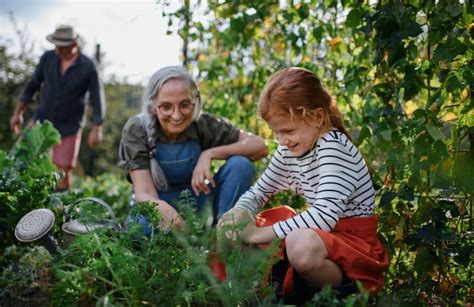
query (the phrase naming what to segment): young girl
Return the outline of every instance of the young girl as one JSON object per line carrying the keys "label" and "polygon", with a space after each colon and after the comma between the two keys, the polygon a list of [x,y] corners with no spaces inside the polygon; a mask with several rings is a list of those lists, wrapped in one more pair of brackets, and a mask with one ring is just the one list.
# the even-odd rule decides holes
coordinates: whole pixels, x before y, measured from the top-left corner
{"label": "young girl", "polygon": [[[338,287],[354,284],[354,280],[359,280],[367,291],[373,294],[383,287],[383,273],[388,265],[387,255],[376,234],[378,220],[375,211],[374,187],[367,167],[358,149],[352,144],[350,135],[344,127],[342,115],[330,94],[325,90],[320,81],[312,72],[302,68],[290,67],[281,70],[272,75],[265,86],[259,102],[259,113],[274,133],[279,145],[267,169],[252,188],[241,196],[234,208],[223,216],[219,222],[219,227],[235,223],[249,223],[241,234],[245,242],[254,244],[267,243],[278,237],[285,239],[286,255],[290,265],[295,271],[286,291],[297,284],[295,276],[303,279],[310,288],[320,288],[327,284]],[[257,227],[254,216],[275,192],[293,190],[304,197],[308,205],[307,209],[289,218],[265,227]]]}

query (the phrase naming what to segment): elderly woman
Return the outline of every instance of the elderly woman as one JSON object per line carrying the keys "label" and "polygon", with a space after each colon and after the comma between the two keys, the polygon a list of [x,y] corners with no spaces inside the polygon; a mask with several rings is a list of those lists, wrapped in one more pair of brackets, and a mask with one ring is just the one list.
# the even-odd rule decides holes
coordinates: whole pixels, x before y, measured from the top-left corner
{"label": "elderly woman", "polygon": [[[133,185],[135,197],[134,201],[152,201],[156,203],[165,225],[180,228],[183,222],[174,206],[181,192],[186,189],[193,191],[197,201],[197,211],[201,210],[206,200],[212,200],[215,221],[232,208],[241,195],[250,188],[255,172],[251,160],[257,160],[267,155],[268,151],[265,142],[254,134],[240,130],[223,118],[202,112],[200,96],[196,83],[184,67],[172,66],[160,69],[152,75],[144,92],[142,113],[129,119],[123,128],[119,154],[119,164],[128,174]],[[227,161],[214,176],[211,171],[211,163],[214,159]],[[146,235],[150,230],[145,219],[140,219]]]}

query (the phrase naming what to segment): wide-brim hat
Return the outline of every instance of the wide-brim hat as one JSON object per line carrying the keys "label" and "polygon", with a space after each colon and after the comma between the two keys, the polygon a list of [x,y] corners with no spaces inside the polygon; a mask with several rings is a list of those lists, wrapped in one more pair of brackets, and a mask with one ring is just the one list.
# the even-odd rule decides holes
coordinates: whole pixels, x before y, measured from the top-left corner
{"label": "wide-brim hat", "polygon": [[73,27],[66,25],[59,25],[58,27],[57,25],[55,32],[47,36],[47,40],[54,44],[58,47],[66,47],[72,45],[79,37],[79,35],[75,32]]}

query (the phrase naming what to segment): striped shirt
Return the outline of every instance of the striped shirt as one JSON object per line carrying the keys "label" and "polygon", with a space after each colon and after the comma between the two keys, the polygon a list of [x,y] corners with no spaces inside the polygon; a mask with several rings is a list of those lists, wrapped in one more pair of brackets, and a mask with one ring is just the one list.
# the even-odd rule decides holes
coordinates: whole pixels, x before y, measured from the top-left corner
{"label": "striped shirt", "polygon": [[292,190],[305,198],[308,207],[293,218],[274,224],[272,228],[279,238],[285,238],[292,230],[304,228],[317,228],[328,232],[332,230],[340,218],[370,216],[374,214],[375,202],[373,182],[360,152],[340,130],[331,130],[320,137],[315,147],[302,157],[296,157],[284,146],[278,147],[267,168],[253,187],[241,196],[235,207],[251,211],[255,215],[261,206],[274,194],[281,191]]}

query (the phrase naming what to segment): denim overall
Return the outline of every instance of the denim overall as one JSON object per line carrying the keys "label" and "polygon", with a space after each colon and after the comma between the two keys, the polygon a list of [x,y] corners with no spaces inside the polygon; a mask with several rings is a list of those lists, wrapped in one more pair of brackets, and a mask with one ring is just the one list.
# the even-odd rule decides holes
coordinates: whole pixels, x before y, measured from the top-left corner
{"label": "denim overall", "polygon": [[[201,149],[198,141],[185,141],[175,143],[157,142],[156,146],[155,157],[163,171],[168,182],[169,187],[168,191],[156,191],[161,199],[167,201],[170,205],[175,206],[182,191],[188,189],[196,200],[197,205],[195,209],[198,213],[204,206],[207,201],[211,201],[213,208],[214,222],[235,205],[240,196],[250,188],[253,179],[255,175],[255,170],[249,159],[243,156],[232,156],[227,159],[225,163],[214,177],[216,187],[211,189],[210,194],[206,195],[202,192],[197,197],[193,191],[191,185],[192,174],[201,153]],[[138,220],[139,224],[143,226],[143,234],[148,235],[152,232],[144,216],[139,216]],[[131,207],[134,203],[134,199],[131,200]]]}

